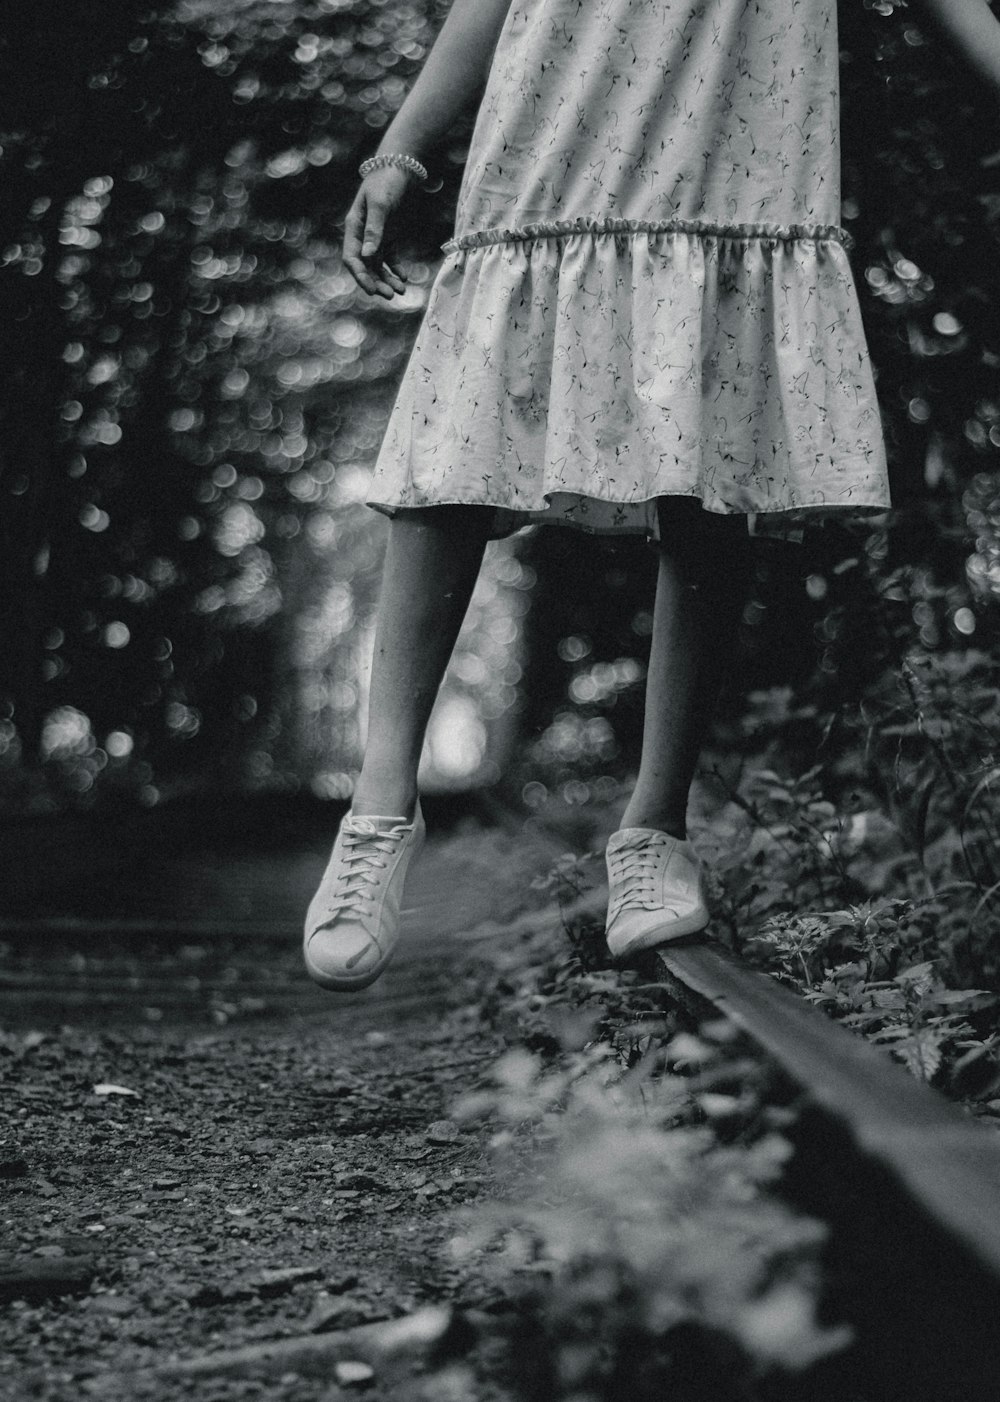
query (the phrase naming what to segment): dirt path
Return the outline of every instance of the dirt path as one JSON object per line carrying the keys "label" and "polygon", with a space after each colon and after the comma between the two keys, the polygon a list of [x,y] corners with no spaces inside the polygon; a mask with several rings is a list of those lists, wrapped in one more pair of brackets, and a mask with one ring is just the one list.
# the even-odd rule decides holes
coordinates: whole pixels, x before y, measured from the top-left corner
{"label": "dirt path", "polygon": [[[481,1306],[489,1290],[474,1267],[448,1254],[461,1209],[491,1193],[486,1128],[457,1125],[448,1114],[457,1097],[478,1084],[503,1045],[481,1019],[482,972],[470,972],[468,931],[523,905],[532,874],[552,860],[531,838],[510,838],[468,821],[431,841],[407,894],[411,913],[404,945],[382,981],[363,994],[339,998],[312,987],[300,971],[297,914],[325,862],[326,843],[310,838],[306,849],[234,859],[211,878],[243,902],[253,892],[256,936],[66,930],[54,912],[47,941],[9,921],[0,984],[0,1094],[4,1107],[0,1159],[6,1303],[0,1314],[0,1396],[63,1402],[81,1395],[301,1399],[350,1395],[364,1382],[290,1364],[279,1376],[187,1378],[150,1374],[171,1359],[327,1334],[439,1304]],[[55,1298],[30,1278],[47,1272],[77,1277],[76,1292]],[[223,929],[227,904],[217,896],[209,911]],[[270,939],[260,927],[262,904],[273,920]]]}

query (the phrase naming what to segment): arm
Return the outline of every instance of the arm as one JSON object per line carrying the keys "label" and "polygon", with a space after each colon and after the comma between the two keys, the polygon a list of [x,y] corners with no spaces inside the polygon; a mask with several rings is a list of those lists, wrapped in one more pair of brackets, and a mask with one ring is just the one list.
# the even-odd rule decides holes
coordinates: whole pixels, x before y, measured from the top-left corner
{"label": "arm", "polygon": [[1000,21],[992,12],[986,0],[919,0],[918,8],[949,43],[963,61],[1000,95]]}
{"label": "arm", "polygon": [[474,97],[480,96],[485,85],[494,50],[512,0],[454,0],[423,67],[400,109],[382,137],[377,154],[396,152],[412,154],[419,158],[443,138],[455,120]]}
{"label": "arm", "polygon": [[[452,7],[411,90],[383,136],[376,154],[401,153],[421,157],[446,135],[453,123],[474,97],[482,97],[494,51],[512,0],[453,0]],[[387,221],[402,200],[411,177],[397,166],[372,170],[364,180],[345,219],[343,264],[366,293],[390,299],[405,290],[405,276],[385,261],[384,241]]]}

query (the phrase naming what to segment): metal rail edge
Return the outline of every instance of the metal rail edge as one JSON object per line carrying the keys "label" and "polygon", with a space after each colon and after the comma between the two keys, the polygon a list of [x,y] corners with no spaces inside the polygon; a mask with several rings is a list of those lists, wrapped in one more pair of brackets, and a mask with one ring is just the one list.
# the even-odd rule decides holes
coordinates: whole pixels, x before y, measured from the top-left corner
{"label": "metal rail edge", "polygon": [[658,962],[666,973],[746,1032],[822,1110],[841,1124],[861,1153],[878,1161],[911,1198],[968,1250],[994,1279],[1000,1282],[1000,1134],[976,1123],[933,1088],[921,1082],[865,1039],[841,1026],[770,977],[748,967],[711,939],[661,947],[656,952]]}

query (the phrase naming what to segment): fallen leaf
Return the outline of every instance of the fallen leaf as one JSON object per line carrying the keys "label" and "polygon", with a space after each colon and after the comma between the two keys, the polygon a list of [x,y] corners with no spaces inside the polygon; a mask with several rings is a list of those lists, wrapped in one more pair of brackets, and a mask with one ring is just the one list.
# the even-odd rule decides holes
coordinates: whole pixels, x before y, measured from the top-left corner
{"label": "fallen leaf", "polygon": [[458,1140],[460,1133],[458,1125],[452,1120],[440,1120],[432,1123],[425,1132],[425,1137],[430,1144],[452,1144]]}
{"label": "fallen leaf", "polygon": [[104,1295],[93,1296],[90,1301],[90,1307],[104,1313],[123,1317],[134,1313],[137,1307],[137,1302],[127,1297],[109,1293]]}
{"label": "fallen leaf", "polygon": [[426,1344],[433,1343],[443,1336],[452,1319],[452,1310],[446,1306],[426,1306],[398,1319],[391,1320],[379,1327],[378,1336],[381,1347],[389,1351],[410,1347],[416,1344]]}
{"label": "fallen leaf", "polygon": [[721,1118],[726,1118],[738,1113],[745,1103],[741,1098],[729,1095],[709,1092],[704,1092],[693,1096],[699,1106],[710,1119]]}
{"label": "fallen leaf", "polygon": [[299,1266],[269,1269],[262,1271],[256,1280],[258,1293],[265,1297],[270,1297],[286,1293],[294,1288],[298,1283],[321,1278],[324,1273],[322,1268],[317,1266]]}
{"label": "fallen leaf", "polygon": [[335,1364],[334,1369],[336,1380],[342,1387],[370,1381],[374,1376],[374,1369],[368,1364],[358,1361],[343,1361]]}

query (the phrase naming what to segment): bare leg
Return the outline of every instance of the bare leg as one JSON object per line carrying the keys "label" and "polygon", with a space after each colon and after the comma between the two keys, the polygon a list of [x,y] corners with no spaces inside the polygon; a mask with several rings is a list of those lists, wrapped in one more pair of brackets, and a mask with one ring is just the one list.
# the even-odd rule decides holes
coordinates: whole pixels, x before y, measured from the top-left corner
{"label": "bare leg", "polygon": [[645,705],[642,754],[637,782],[621,820],[621,827],[655,828],[682,839],[686,837],[686,815],[689,789],[717,696],[737,639],[737,631],[749,581],[751,555],[745,517],[715,515],[704,510],[696,500],[668,498],[658,502],[660,527],[659,567]]}
{"label": "bare leg", "polygon": [[369,704],[369,725],[366,753],[351,807],[358,815],[412,816],[417,796],[416,777],[425,732],[436,696],[478,577],[487,538],[489,512],[479,507],[439,506],[396,517],[391,522],[381,586]]}

